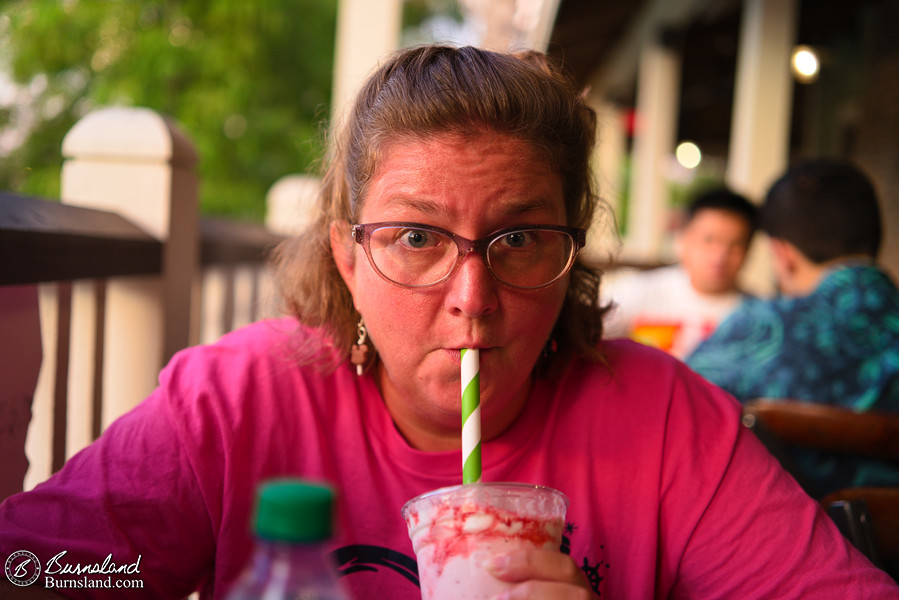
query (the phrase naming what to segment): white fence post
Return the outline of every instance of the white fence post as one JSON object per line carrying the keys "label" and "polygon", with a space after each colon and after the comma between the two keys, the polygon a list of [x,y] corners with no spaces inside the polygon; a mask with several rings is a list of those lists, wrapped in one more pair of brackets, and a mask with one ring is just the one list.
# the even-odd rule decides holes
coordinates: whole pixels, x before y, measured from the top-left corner
{"label": "white fence post", "polygon": [[[190,322],[192,285],[198,266],[199,240],[196,166],[197,156],[192,142],[168,120],[146,108],[106,108],[87,115],[72,128],[64,139],[62,149],[65,160],[62,173],[61,196],[64,203],[117,212],[163,242],[162,276],[117,278],[109,280],[106,291],[103,348],[103,427],[138,403],[156,387],[158,371],[174,352],[192,343]],[[90,402],[90,392],[72,378],[75,368],[70,371],[70,412],[80,410]],[[95,307],[79,301],[76,293],[73,303],[72,324],[93,318]],[[94,341],[82,338],[78,326],[73,326],[72,346],[79,349],[73,355],[88,352]]]}
{"label": "white fence post", "polygon": [[318,205],[317,201],[321,183],[319,178],[307,175],[294,174],[285,176],[276,181],[269,190],[266,196],[266,216],[265,223],[267,228],[274,232],[286,235],[291,235],[299,233],[311,223],[315,216]]}
{"label": "white fence post", "polygon": [[[282,177],[271,186],[266,196],[266,212],[265,225],[271,232],[286,236],[299,235],[314,220],[318,206],[318,199],[322,181],[318,177],[302,174],[290,174]],[[255,270],[256,299],[255,318],[277,317],[283,313],[272,271],[266,268]],[[239,297],[234,309],[239,310],[241,305]],[[248,273],[244,272],[243,276],[247,277]],[[242,275],[239,271],[237,277]]]}

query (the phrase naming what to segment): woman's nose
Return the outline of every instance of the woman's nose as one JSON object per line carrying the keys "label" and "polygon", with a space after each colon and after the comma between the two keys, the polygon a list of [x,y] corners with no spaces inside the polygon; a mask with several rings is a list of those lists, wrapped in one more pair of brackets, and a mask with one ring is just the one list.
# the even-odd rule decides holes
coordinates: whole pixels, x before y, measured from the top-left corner
{"label": "woman's nose", "polygon": [[483,317],[495,311],[498,306],[498,300],[497,289],[500,284],[492,275],[488,269],[484,257],[476,252],[469,252],[447,282],[447,291],[445,299],[446,307],[450,312],[471,318]]}

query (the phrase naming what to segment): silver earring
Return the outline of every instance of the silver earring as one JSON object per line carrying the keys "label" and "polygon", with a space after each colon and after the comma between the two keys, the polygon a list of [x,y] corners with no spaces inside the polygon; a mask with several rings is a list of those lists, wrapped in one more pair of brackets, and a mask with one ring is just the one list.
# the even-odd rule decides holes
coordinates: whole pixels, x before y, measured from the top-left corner
{"label": "silver earring", "polygon": [[367,344],[367,332],[361,317],[357,327],[358,339],[351,349],[351,361],[356,367],[357,376],[363,375],[364,367],[367,361],[369,348]]}

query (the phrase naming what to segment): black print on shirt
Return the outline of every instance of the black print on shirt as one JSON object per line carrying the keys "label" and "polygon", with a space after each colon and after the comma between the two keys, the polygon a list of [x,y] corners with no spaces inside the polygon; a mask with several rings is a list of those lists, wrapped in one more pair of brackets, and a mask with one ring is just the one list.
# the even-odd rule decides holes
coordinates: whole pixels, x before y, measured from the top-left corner
{"label": "black print on shirt", "polygon": [[[594,566],[585,555],[580,566],[580,568],[587,578],[593,591],[601,598],[600,585],[605,576],[600,573],[602,567],[609,568],[609,564],[601,559]],[[566,523],[563,532],[561,548],[561,552],[570,555],[570,537],[578,528],[572,523]],[[604,546],[599,546],[602,551]]]}
{"label": "black print on shirt", "polygon": [[601,560],[594,566],[589,563],[587,557],[584,557],[583,561],[580,567],[586,576],[593,590],[598,596],[603,596],[599,590],[600,584],[604,578],[604,576],[600,575],[600,568],[603,567],[608,568],[609,564]]}
{"label": "black print on shirt", "polygon": [[398,573],[414,584],[416,587],[420,587],[416,559],[400,552],[383,547],[370,545],[353,545],[339,548],[331,553],[331,558],[336,562],[341,576],[346,576],[356,572],[365,571],[378,571],[378,567],[385,567]]}

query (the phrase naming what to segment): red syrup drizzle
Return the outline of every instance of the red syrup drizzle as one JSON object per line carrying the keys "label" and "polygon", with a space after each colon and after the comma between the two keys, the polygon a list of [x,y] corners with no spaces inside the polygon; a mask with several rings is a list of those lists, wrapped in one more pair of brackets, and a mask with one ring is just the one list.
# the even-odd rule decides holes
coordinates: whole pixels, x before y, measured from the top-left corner
{"label": "red syrup drizzle", "polygon": [[[451,558],[460,557],[466,558],[485,542],[507,541],[524,542],[539,548],[554,541],[553,529],[561,529],[561,522],[557,528],[552,527],[551,520],[520,516],[494,507],[468,504],[461,506],[437,506],[427,534],[419,543],[421,547],[433,545],[432,566],[436,569],[438,578],[442,573],[443,568]],[[466,524],[470,518],[483,519],[485,514],[494,518],[486,529],[478,528],[473,531],[466,531]],[[409,515],[413,523],[418,524],[421,518],[416,510]]]}

